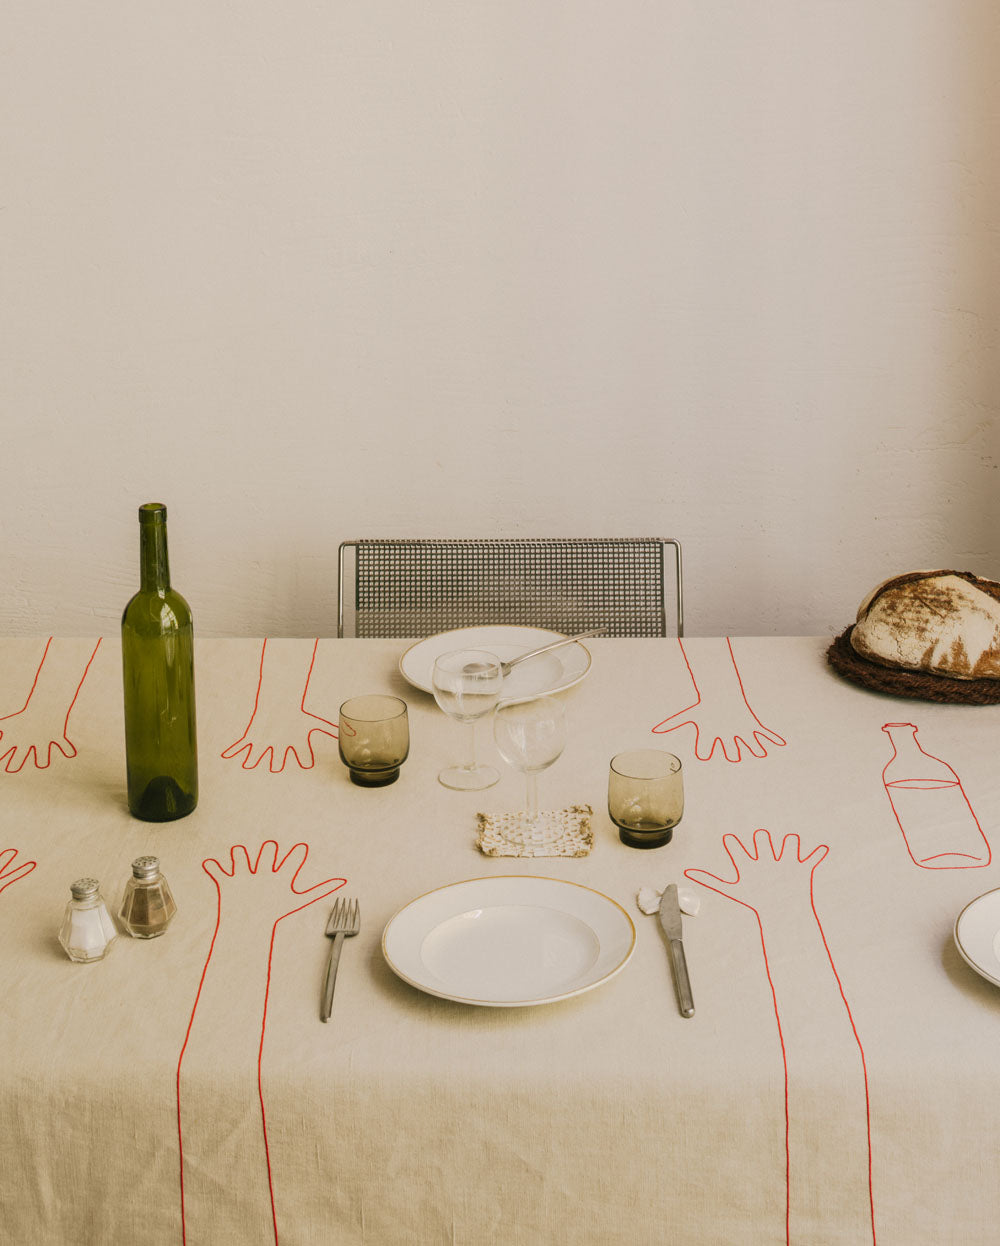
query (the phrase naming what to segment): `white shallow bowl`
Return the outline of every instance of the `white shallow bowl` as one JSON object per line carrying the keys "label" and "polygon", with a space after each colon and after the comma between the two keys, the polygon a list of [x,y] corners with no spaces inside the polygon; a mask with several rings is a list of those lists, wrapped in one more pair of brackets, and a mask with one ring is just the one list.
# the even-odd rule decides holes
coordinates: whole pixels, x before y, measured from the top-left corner
{"label": "white shallow bowl", "polygon": [[[439,633],[416,642],[403,652],[399,661],[400,672],[410,684],[432,694],[432,673],[435,660],[443,653],[464,648],[478,649],[493,653],[503,661],[563,638],[563,634],[543,628],[499,625],[456,629]],[[503,696],[514,698],[546,694],[569,688],[584,678],[591,666],[591,654],[579,641],[533,659],[514,668],[504,681]]]}
{"label": "white shallow bowl", "polygon": [[449,1000],[488,1007],[525,1007],[555,1002],[586,992],[610,980],[626,965],[635,947],[635,927],[627,912],[608,896],[581,885],[543,877],[502,875],[468,880],[441,887],[410,902],[392,917],[383,931],[382,948],[388,965],[400,978],[421,991]]}

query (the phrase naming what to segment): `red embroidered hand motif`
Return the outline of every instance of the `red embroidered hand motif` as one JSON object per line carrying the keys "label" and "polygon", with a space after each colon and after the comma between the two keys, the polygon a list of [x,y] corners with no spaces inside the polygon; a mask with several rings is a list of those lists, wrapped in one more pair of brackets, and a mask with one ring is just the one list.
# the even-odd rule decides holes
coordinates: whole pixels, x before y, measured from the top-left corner
{"label": "red embroidered hand motif", "polygon": [[94,646],[81,674],[77,655],[70,653],[65,642],[54,644],[51,636],[47,642],[23,708],[0,717],[0,763],[8,773],[18,773],[30,762],[38,769],[48,769],[56,753],[68,759],[76,756],[77,749],[68,736],[70,716],[84,681],[100,645],[100,639]]}
{"label": "red embroidered hand motif", "polygon": [[317,734],[337,740],[337,728],[335,723],[305,709],[305,704],[319,640],[314,642],[305,674],[298,668],[292,670],[285,664],[272,661],[273,649],[266,638],[262,646],[257,688],[251,717],[241,737],[220,754],[226,760],[243,755],[243,769],[254,769],[266,760],[271,773],[282,772],[291,757],[301,769],[310,769],[316,764],[312,737]]}
{"label": "red embroidered hand motif", "polygon": [[689,725],[695,728],[695,757],[702,762],[711,760],[718,746],[725,760],[736,763],[744,759],[744,753],[759,758],[767,757],[768,746],[784,747],[785,739],[762,723],[749,704],[730,641],[727,637],[727,656],[721,663],[704,663],[696,679],[682,641],[678,642],[694,687],[696,700],[685,708],[674,713],[652,728],[653,733],[667,733]]}

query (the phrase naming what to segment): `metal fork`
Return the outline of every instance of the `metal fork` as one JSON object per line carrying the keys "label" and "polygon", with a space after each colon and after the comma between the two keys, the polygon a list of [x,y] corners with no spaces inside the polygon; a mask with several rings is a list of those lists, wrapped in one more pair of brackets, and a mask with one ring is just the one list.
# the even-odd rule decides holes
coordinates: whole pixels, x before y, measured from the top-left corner
{"label": "metal fork", "polygon": [[332,940],[323,991],[323,996],[320,1016],[322,1021],[327,1022],[331,1015],[335,985],[342,945],[345,938],[357,935],[360,929],[359,901],[340,897],[335,902],[325,932]]}

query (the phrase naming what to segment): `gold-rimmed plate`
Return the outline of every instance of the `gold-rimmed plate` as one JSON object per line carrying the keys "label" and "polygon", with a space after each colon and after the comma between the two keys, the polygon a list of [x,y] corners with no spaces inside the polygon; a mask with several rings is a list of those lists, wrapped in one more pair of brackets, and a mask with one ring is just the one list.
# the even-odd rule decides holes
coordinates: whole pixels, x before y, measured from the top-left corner
{"label": "gold-rimmed plate", "polygon": [[607,982],[624,968],[634,951],[636,934],[633,922],[622,906],[603,894],[582,885],[539,876],[503,875],[451,883],[412,900],[392,917],[383,931],[382,950],[389,967],[404,981],[423,992],[460,1003],[491,1007],[526,1007],[556,1002],[584,993]]}

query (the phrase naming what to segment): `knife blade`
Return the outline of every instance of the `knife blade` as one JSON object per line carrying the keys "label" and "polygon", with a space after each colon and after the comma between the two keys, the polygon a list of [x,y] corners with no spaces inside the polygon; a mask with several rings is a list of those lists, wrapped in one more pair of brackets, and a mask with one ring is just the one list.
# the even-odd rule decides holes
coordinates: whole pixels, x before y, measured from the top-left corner
{"label": "knife blade", "polygon": [[671,957],[679,1009],[682,1016],[689,1018],[693,1016],[695,1010],[684,950],[682,934],[682,918],[676,884],[670,884],[665,889],[662,895],[658,912],[661,927],[668,941]]}

